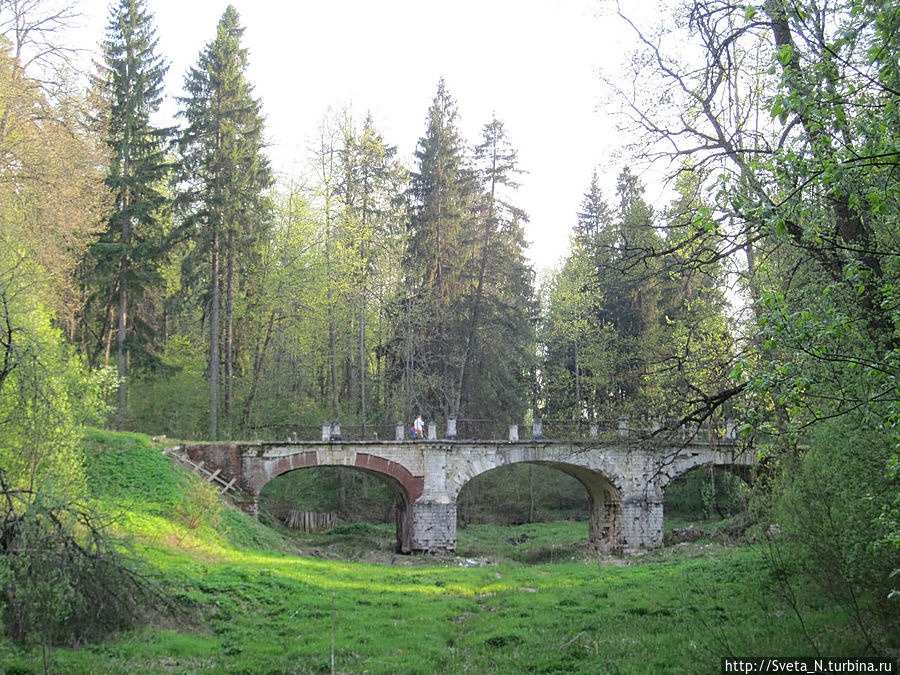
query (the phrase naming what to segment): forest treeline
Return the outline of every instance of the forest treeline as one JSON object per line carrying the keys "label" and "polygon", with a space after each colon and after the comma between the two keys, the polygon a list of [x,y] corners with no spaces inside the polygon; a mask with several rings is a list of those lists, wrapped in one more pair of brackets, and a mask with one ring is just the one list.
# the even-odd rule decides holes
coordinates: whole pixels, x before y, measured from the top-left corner
{"label": "forest treeline", "polygon": [[266,155],[264,104],[254,94],[239,14],[229,5],[185,78],[175,127],[158,126],[166,65],[145,0],[114,1],[98,64],[88,87],[73,73],[62,37],[72,14],[35,2],[0,2],[4,45],[0,58],[0,463],[6,523],[14,522],[42,490],[79,495],[78,429],[87,422],[193,439],[233,438],[329,420],[366,427],[424,416],[523,422],[529,417],[592,421],[649,413],[680,424],[738,418],[743,438],[768,468],[754,498],[755,517],[774,538],[773,560],[787,584],[811,578],[852,615],[870,648],[896,642],[898,527],[898,332],[900,111],[899,10],[888,0],[817,2],[694,0],[669,9],[664,29],[635,28],[634,90],[607,83],[639,141],[634,157],[669,159],[678,198],[668,205],[650,205],[633,170],[619,169],[615,193],[603,195],[601,175],[585,176],[585,196],[578,214],[560,216],[559,233],[570,232],[571,252],[539,285],[525,255],[525,213],[517,205],[517,152],[500,119],[487,120],[476,140],[460,137],[457,105],[443,79],[427,112],[413,162],[404,166],[371,117],[329,112],[317,132],[315,155],[304,180],[277,178]]}
{"label": "forest treeline", "polygon": [[157,53],[152,17],[141,2],[114,6],[83,134],[105,154],[106,168],[93,184],[101,211],[68,279],[73,297],[59,323],[92,370],[115,367],[118,384],[115,426],[186,438],[269,437],[293,426],[318,426],[324,419],[367,428],[422,416],[442,422],[448,417],[494,421],[496,430],[535,416],[593,421],[638,413],[668,414],[691,405],[690,386],[717,387],[728,381],[732,338],[723,295],[724,268],[702,278],[662,274],[667,261],[630,268],[631,248],[685,237],[699,184],[683,183],[681,201],[658,215],[644,200],[641,182],[626,168],[608,207],[593,175],[575,224],[573,251],[562,270],[547,281],[540,305],[522,231],[528,216],[516,204],[517,153],[499,118],[486,121],[478,139],[460,138],[457,105],[442,79],[426,116],[412,166],[403,166],[368,114],[359,122],[347,111],[327,113],[318,129],[314,154],[305,179],[277,180],[266,156],[263,110],[246,75],[247,57],[238,13],[230,5],[185,80],[175,128],[153,126],[163,96],[164,56]]}

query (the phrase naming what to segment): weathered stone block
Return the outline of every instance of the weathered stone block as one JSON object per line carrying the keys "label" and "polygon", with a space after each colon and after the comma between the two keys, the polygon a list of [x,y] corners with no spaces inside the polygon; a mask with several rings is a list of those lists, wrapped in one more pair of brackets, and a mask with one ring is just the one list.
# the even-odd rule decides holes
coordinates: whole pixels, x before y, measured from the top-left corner
{"label": "weathered stone block", "polygon": [[411,548],[413,552],[426,552],[430,553],[455,551],[457,514],[456,505],[452,503],[417,502],[412,505],[412,519]]}

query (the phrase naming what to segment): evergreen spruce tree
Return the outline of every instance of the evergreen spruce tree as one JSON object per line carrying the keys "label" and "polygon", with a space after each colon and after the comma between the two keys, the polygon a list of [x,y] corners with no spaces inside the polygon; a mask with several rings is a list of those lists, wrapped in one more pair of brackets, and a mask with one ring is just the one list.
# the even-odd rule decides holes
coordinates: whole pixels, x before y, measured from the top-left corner
{"label": "evergreen spruce tree", "polygon": [[577,222],[575,228],[576,243],[583,248],[591,247],[596,243],[596,239],[607,229],[611,218],[610,210],[603,197],[599,182],[599,178],[596,170],[593,171],[588,190],[585,194],[582,203],[582,209],[577,215]]}
{"label": "evergreen spruce tree", "polygon": [[510,201],[515,188],[516,154],[506,136],[502,123],[495,119],[485,125],[482,140],[471,158],[458,135],[456,106],[442,81],[428,114],[426,133],[417,148],[418,170],[411,173],[409,199],[411,208],[407,255],[402,266],[406,291],[398,323],[400,328],[394,342],[395,373],[402,367],[407,416],[417,411],[432,417],[459,416],[508,421],[522,414],[528,397],[528,380],[533,349],[533,330],[531,319],[534,313],[533,275],[524,258],[523,212]]}
{"label": "evergreen spruce tree", "polygon": [[144,0],[120,0],[112,9],[103,48],[103,61],[99,83],[106,105],[103,133],[111,153],[106,182],[113,195],[113,209],[106,221],[106,227],[89,249],[86,280],[90,291],[89,306],[101,327],[96,332],[98,353],[106,336],[111,336],[110,318],[115,315],[118,381],[117,429],[124,429],[126,416],[128,366],[139,356],[144,364],[152,351],[154,328],[145,321],[137,309],[143,295],[156,283],[164,245],[164,227],[169,215],[170,202],[164,185],[171,168],[166,159],[166,141],[171,131],[153,125],[150,118],[159,109],[162,99],[162,81],[167,69],[161,57],[156,54],[157,41],[152,16],[147,10]]}
{"label": "evergreen spruce tree", "polygon": [[605,278],[610,266],[614,233],[612,213],[603,196],[595,170],[584,196],[571,239],[572,251],[549,285],[542,336],[544,356],[541,368],[545,411],[548,416],[579,419],[586,415],[591,420],[611,413],[607,408],[608,393],[604,374],[613,360],[609,350],[611,343],[608,332],[596,318],[604,297]]}
{"label": "evergreen spruce tree", "polygon": [[526,262],[523,225],[527,220],[526,214],[511,201],[518,186],[514,179],[520,172],[517,165],[517,153],[508,139],[502,122],[494,117],[482,130],[482,141],[475,149],[475,169],[480,189],[478,208],[472,220],[475,239],[468,274],[470,289],[464,300],[462,316],[465,341],[465,349],[459,382],[457,411],[461,414],[477,417],[520,419],[528,396],[527,380],[534,353],[534,329],[531,319],[535,313],[533,272]]}
{"label": "evergreen spruce tree", "polygon": [[464,146],[458,134],[456,105],[441,78],[436,96],[429,111],[426,133],[420,140],[415,154],[420,170],[412,172],[410,190],[412,203],[408,268],[416,273],[416,282],[434,299],[435,309],[445,311],[454,295],[459,292],[460,267],[454,264],[464,257],[464,231],[474,189],[474,175],[465,162]]}
{"label": "evergreen spruce tree", "polygon": [[660,306],[661,269],[659,264],[647,258],[648,251],[659,251],[663,241],[655,229],[653,212],[643,199],[643,189],[636,177],[626,168],[620,173],[617,185],[618,204],[614,211],[603,201],[595,173],[585,196],[574,232],[572,252],[549,292],[548,318],[544,331],[544,352],[545,395],[549,415],[561,414],[578,419],[647,412],[649,392],[647,381],[650,353],[656,351],[663,339],[664,316]]}
{"label": "evergreen spruce tree", "polygon": [[[215,39],[201,52],[196,66],[190,69],[185,81],[187,96],[183,98],[181,115],[188,124],[180,140],[182,181],[179,202],[184,214],[183,231],[194,242],[193,255],[188,257],[186,269],[195,271],[194,278],[204,282],[209,313],[210,439],[218,437],[220,342],[224,337],[224,362],[226,378],[226,418],[231,422],[233,399],[233,309],[240,261],[249,254],[268,227],[270,205],[265,193],[272,183],[272,173],[263,151],[263,119],[260,106],[246,77],[247,51],[239,44],[243,32],[237,11],[229,4],[219,22]],[[220,327],[221,293],[224,283],[225,335]]]}
{"label": "evergreen spruce tree", "polygon": [[442,78],[428,115],[426,134],[420,140],[415,155],[418,161],[418,170],[411,173],[409,244],[404,266],[404,274],[409,294],[403,308],[404,314],[415,314],[413,321],[417,327],[404,346],[402,360],[405,364],[404,383],[407,394],[406,415],[411,415],[414,407],[423,413],[444,416],[455,411],[457,383],[456,378],[463,359],[463,351],[453,329],[458,327],[458,304],[463,292],[463,271],[471,251],[472,239],[468,230],[475,192],[474,173],[465,163],[464,148],[456,127],[458,112]]}

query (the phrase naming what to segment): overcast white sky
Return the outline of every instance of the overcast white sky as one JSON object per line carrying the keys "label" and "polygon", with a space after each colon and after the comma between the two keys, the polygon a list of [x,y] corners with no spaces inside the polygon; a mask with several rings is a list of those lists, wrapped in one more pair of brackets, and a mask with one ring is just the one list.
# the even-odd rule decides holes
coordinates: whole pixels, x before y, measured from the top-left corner
{"label": "overcast white sky", "polygon": [[[245,27],[244,44],[250,51],[249,77],[263,105],[273,165],[282,175],[301,174],[306,166],[304,155],[327,108],[350,105],[359,120],[370,110],[387,142],[398,146],[402,158],[410,165],[415,145],[424,132],[426,114],[441,76],[458,104],[461,134],[472,145],[479,139],[481,128],[494,114],[503,121],[526,175],[521,176],[518,203],[531,217],[526,233],[531,245],[528,252],[537,269],[555,264],[567,251],[569,232],[594,167],[598,165],[610,190],[621,165],[611,155],[620,142],[613,121],[605,111],[599,69],[614,71],[622,62],[632,35],[600,0],[298,0],[232,0]],[[149,0],[159,36],[159,52],[169,61],[167,111],[173,112],[186,72],[215,33],[215,27],[228,3],[218,0]],[[105,32],[109,1],[83,0],[78,7],[84,16],[77,40],[86,46],[99,44]]]}

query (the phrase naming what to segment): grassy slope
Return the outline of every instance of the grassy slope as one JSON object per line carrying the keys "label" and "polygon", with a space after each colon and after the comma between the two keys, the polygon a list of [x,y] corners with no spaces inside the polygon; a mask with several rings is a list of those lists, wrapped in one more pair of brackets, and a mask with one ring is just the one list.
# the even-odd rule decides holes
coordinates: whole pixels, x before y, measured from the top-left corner
{"label": "grassy slope", "polygon": [[[158,625],[77,650],[59,649],[52,654],[54,671],[69,673],[330,673],[333,630],[335,671],[347,673],[447,673],[470,672],[601,673],[718,672],[720,657],[727,655],[801,655],[811,653],[797,622],[768,589],[758,550],[687,544],[629,561],[586,561],[584,547],[585,523],[559,523],[506,528],[479,527],[460,532],[459,557],[401,559],[375,564],[292,554],[295,543],[229,509],[212,508],[192,480],[178,471],[142,435],[90,432],[87,436],[91,485],[99,502],[119,515],[115,527],[133,537],[134,548],[182,601],[197,611],[192,628]],[[352,549],[353,540],[386,548],[392,536],[389,527],[346,528],[343,535],[321,535],[299,542],[302,549],[323,556]],[[832,655],[847,655],[858,649],[842,629],[840,617],[823,608],[810,608],[804,618]],[[39,655],[0,641],[0,659],[6,673],[39,672]]]}

